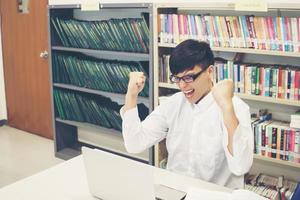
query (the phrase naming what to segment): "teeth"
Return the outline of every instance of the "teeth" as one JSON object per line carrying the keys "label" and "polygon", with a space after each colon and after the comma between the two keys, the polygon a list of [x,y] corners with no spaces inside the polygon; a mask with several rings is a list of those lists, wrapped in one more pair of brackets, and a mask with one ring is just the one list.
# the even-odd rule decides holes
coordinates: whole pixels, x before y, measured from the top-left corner
{"label": "teeth", "polygon": [[182,92],[186,94],[193,91],[194,90],[186,90],[188,91],[184,91]]}

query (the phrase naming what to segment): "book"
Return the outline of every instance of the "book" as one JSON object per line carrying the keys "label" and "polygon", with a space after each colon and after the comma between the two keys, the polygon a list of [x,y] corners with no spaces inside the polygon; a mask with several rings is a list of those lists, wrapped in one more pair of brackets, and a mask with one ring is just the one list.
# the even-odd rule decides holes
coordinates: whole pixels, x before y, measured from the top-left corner
{"label": "book", "polygon": [[300,199],[300,182],[298,182],[297,186],[292,196],[291,200],[296,200]]}

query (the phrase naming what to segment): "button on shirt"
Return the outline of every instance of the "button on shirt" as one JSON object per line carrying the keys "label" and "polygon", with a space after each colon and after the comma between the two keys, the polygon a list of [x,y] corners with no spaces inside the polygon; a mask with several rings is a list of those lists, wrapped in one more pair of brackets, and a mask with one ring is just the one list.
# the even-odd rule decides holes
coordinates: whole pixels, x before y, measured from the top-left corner
{"label": "button on shirt", "polygon": [[253,152],[254,140],[251,128],[250,114],[248,105],[236,96],[232,99],[234,108],[239,124],[235,131],[233,139],[233,155],[231,155],[227,148],[228,140],[228,135],[227,130],[223,121],[222,112],[216,102],[211,92],[204,97],[198,104],[189,103],[182,92],[178,92],[154,109],[154,110],[144,121],[140,121],[137,108],[129,109],[124,114],[121,108],[121,114],[123,121],[123,134],[126,150],[131,153],[139,153],[152,146],[165,138],[168,155],[167,169],[182,174],[232,188],[243,188],[244,174],[249,171],[253,160]]}

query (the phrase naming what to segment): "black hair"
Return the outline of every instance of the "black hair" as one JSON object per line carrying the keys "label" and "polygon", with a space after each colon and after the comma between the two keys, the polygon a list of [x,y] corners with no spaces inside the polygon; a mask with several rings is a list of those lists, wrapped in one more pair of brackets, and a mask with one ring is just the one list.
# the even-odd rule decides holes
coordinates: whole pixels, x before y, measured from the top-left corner
{"label": "black hair", "polygon": [[177,74],[189,69],[193,68],[196,65],[200,65],[203,71],[204,70],[208,68],[209,66],[214,64],[214,56],[212,51],[209,45],[205,42],[201,42],[196,40],[190,39],[182,42],[174,48],[171,54],[169,62],[171,74]]}

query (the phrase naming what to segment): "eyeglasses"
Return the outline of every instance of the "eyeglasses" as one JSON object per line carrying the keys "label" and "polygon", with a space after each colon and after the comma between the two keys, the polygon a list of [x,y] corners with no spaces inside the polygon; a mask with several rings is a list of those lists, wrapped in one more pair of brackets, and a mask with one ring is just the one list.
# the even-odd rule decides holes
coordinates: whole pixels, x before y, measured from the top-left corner
{"label": "eyeglasses", "polygon": [[182,80],[186,83],[190,83],[194,81],[196,79],[205,71],[207,70],[203,70],[195,74],[189,74],[182,77],[179,77],[175,75],[171,75],[170,77],[170,81],[173,83],[179,83],[181,79]]}

